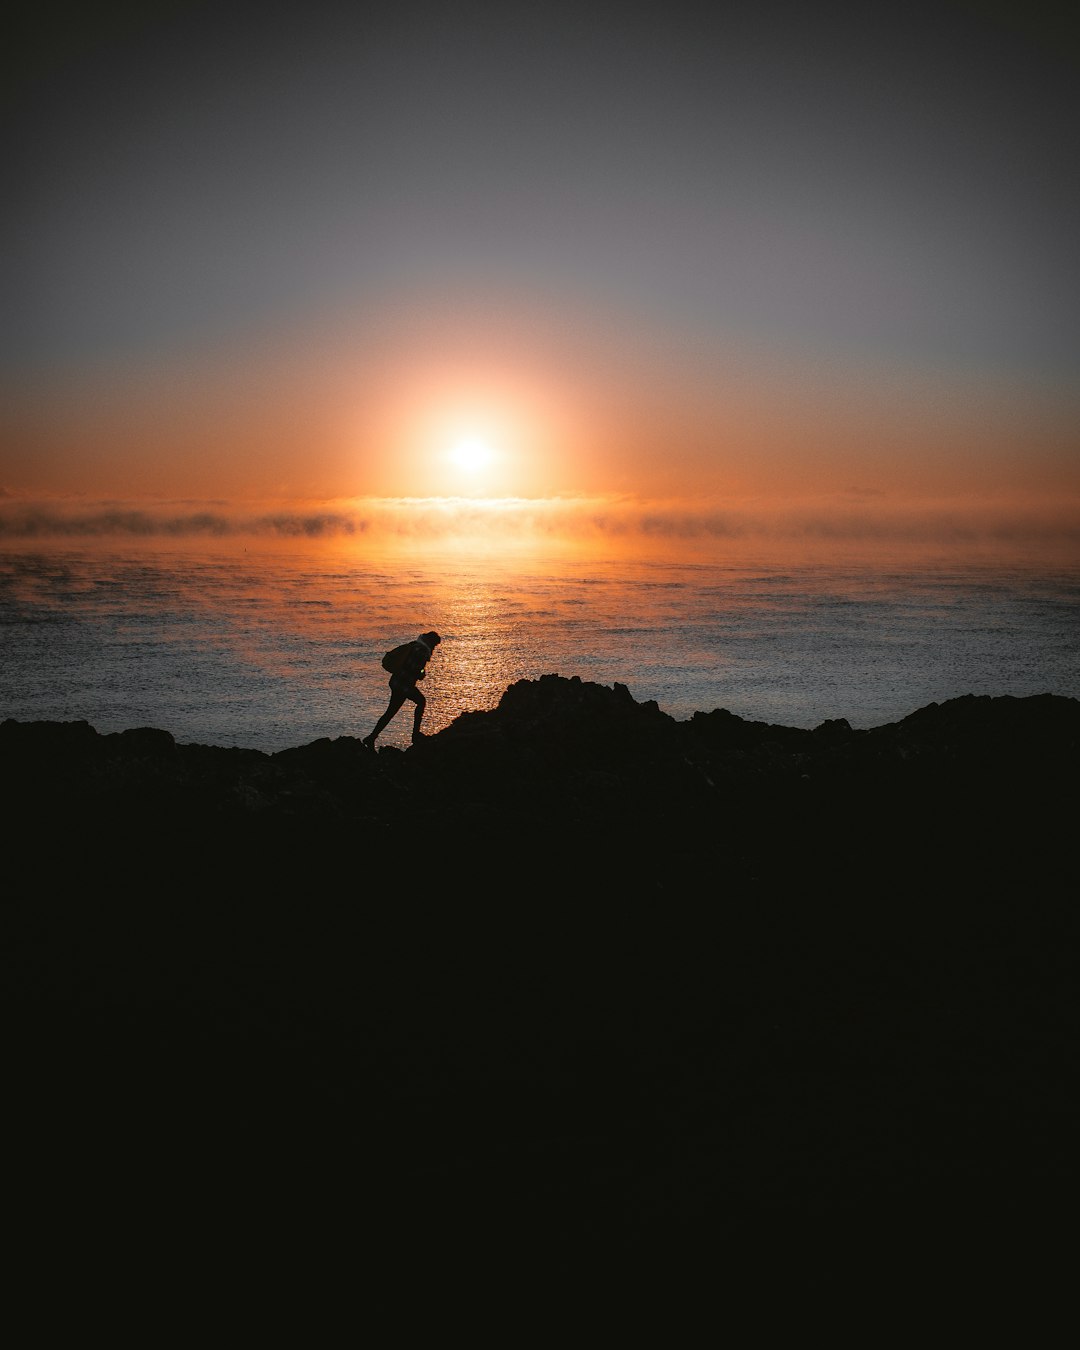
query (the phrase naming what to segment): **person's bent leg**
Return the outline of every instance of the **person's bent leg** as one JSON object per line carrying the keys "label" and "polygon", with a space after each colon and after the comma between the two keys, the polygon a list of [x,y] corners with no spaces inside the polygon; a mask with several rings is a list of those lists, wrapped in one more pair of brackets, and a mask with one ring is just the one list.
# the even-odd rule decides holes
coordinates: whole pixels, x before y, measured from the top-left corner
{"label": "person's bent leg", "polygon": [[387,708],[371,733],[363,739],[364,744],[373,747],[376,739],[389,723],[399,710],[403,704],[407,695],[407,691],[393,690]]}
{"label": "person's bent leg", "polygon": [[409,691],[409,697],[416,705],[413,710],[413,741],[420,735],[420,722],[424,720],[424,709],[428,706],[428,702],[416,687]]}

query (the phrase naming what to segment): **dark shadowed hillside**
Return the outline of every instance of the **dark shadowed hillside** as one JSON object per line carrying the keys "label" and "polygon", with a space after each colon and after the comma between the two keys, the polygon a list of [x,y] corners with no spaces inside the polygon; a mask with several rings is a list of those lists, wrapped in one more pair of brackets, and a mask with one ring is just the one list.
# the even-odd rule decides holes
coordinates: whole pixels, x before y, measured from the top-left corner
{"label": "dark shadowed hillside", "polygon": [[682,1252],[684,1261],[738,1260],[751,1274],[782,1260],[789,1279],[819,1288],[841,1275],[823,1253],[840,1250],[878,1280],[916,1259],[925,1285],[976,1279],[1022,1247],[1048,1279],[1060,1250],[1047,1237],[1077,1197],[1076,782],[1080,703],[1059,697],[957,699],[868,732],[834,721],[809,731],[749,722],[718,709],[679,723],[627,692],[552,676],[511,686],[495,711],[468,714],[412,750],[370,752],[348,736],[273,754],[178,744],[156,729],[101,736],[85,723],[0,725],[5,851],[3,975],[8,1107],[46,1211],[86,1215],[102,1204],[178,1232],[210,1210],[220,1225],[264,1235],[349,1214],[349,1242],[375,1244],[387,1261],[535,1244],[562,1254]]}

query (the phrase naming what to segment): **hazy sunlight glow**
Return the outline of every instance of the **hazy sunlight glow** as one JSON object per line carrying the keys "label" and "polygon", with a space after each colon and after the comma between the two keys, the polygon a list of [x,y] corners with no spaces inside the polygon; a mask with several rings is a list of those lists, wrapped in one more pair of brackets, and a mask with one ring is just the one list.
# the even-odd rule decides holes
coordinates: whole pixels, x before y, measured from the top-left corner
{"label": "hazy sunlight glow", "polygon": [[491,447],[483,440],[475,436],[466,436],[457,441],[450,451],[450,459],[460,469],[471,474],[476,473],[490,464],[493,458]]}

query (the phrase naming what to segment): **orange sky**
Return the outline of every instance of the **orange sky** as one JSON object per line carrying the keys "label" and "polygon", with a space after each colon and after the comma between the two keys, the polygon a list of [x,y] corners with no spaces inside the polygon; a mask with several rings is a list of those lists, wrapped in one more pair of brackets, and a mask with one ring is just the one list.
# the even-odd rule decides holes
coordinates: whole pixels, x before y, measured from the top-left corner
{"label": "orange sky", "polygon": [[[481,325],[474,310],[460,320],[411,324],[390,313],[378,339],[341,330],[340,321],[270,343],[255,336],[241,347],[97,364],[9,398],[3,421],[3,486],[12,494],[231,499],[470,495],[539,497],[586,494],[730,499],[871,494],[900,498],[1080,498],[1077,410],[1063,397],[981,373],[951,375],[849,353],[768,352],[723,336],[695,346],[680,335],[522,311]],[[474,474],[455,466],[450,451],[464,437],[480,438],[491,450],[490,464]]]}

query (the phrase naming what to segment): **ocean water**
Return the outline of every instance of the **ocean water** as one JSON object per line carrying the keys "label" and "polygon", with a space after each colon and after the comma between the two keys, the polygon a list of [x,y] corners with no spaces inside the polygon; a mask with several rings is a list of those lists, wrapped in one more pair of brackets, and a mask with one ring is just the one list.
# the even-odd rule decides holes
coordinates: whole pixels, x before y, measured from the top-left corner
{"label": "ocean water", "polygon": [[[637,700],[653,699],[677,720],[719,707],[751,719],[807,728],[840,716],[860,728],[894,722],[924,705],[967,693],[1022,696],[1047,692],[1080,698],[1080,567],[974,560],[819,559],[811,561],[561,558],[425,557],[289,549],[256,553],[158,549],[86,550],[58,547],[0,553],[0,719],[86,719],[103,733],[148,725],[168,730],[180,741],[274,751],[325,737],[366,734],[385,706],[388,690],[378,659],[386,648],[434,626],[445,638],[428,671],[426,730],[437,731],[464,710],[490,708],[512,681],[553,673],[627,687]],[[383,735],[382,744],[406,745],[411,723],[407,707]]]}

